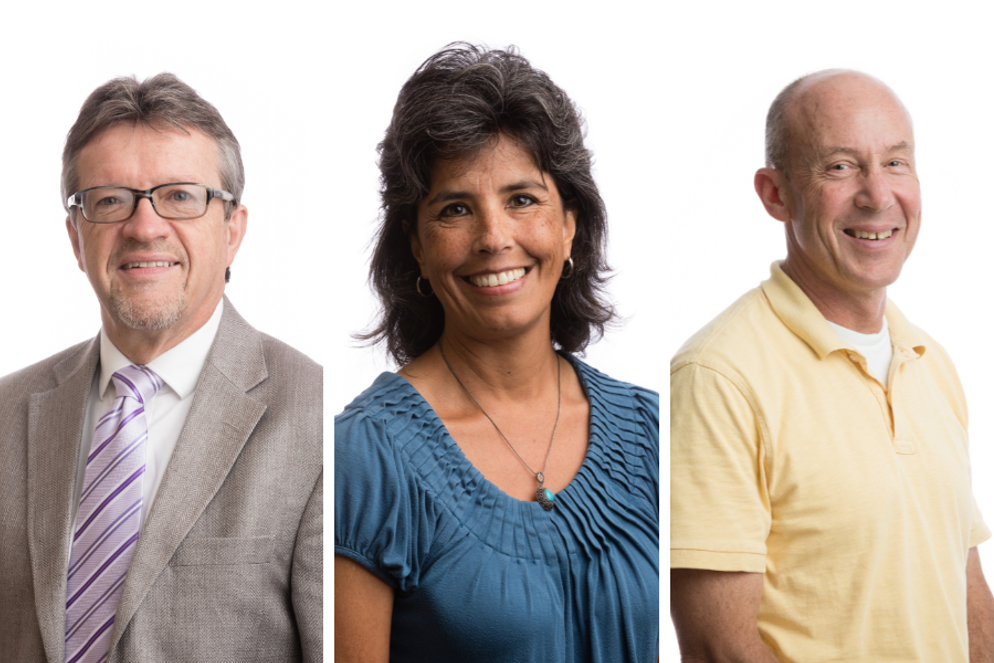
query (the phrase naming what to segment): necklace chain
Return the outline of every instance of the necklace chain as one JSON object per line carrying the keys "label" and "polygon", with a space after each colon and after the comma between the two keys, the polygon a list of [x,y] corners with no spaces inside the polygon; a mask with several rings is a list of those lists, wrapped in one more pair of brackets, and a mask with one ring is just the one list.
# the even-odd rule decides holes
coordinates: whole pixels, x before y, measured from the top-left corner
{"label": "necklace chain", "polygon": [[494,427],[508,446],[530,473],[534,474],[541,488],[544,483],[544,475],[561,414],[561,358],[556,354],[557,364],[557,385],[558,397],[557,414],[548,449],[540,472],[535,472],[515,449],[491,417],[458,376],[446,358],[443,347],[440,340],[439,347],[443,360],[452,375]]}

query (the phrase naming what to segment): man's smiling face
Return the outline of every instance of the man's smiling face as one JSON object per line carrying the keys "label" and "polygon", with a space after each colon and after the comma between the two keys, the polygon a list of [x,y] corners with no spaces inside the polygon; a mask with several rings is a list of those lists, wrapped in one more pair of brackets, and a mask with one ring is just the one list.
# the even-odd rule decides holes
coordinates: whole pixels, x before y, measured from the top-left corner
{"label": "man's smiling face", "polygon": [[908,113],[888,88],[868,77],[853,73],[843,73],[820,79],[798,94],[787,114],[792,148],[789,158],[789,181],[781,191],[792,218],[787,224],[788,266],[804,262],[804,270],[825,286],[844,296],[871,292],[894,283],[915,243],[920,225],[921,208],[920,189],[915,167],[913,133]]}
{"label": "man's smiling face", "polygon": [[[223,295],[225,268],[232,263],[245,228],[244,207],[237,208],[231,220],[225,221],[223,201],[210,201],[206,215],[196,219],[169,220],[159,217],[148,199],[142,199],[130,219],[110,224],[90,224],[75,208],[66,224],[81,271],[85,272],[101,304],[104,328],[114,339],[116,329],[159,331],[164,329],[184,337],[206,322]],[[216,145],[208,136],[192,128],[185,132],[172,128],[118,124],[99,134],[79,152],[78,167],[80,190],[97,186],[120,186],[143,190],[171,182],[195,182],[221,188]]]}

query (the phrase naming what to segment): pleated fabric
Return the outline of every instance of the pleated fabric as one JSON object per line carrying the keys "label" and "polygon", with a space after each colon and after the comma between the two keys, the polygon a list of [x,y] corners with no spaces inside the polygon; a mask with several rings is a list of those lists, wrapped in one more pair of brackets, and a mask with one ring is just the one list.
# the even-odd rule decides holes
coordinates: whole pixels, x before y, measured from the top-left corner
{"label": "pleated fabric", "polygon": [[360,563],[395,589],[390,661],[440,663],[474,661],[554,662],[655,661],[658,653],[659,619],[659,394],[612,379],[569,356],[590,401],[591,419],[588,453],[575,479],[556,495],[556,508],[546,513],[538,503],[515,500],[493,485],[469,462],[428,404],[406,380],[393,373],[384,373],[335,419],[335,552]]}

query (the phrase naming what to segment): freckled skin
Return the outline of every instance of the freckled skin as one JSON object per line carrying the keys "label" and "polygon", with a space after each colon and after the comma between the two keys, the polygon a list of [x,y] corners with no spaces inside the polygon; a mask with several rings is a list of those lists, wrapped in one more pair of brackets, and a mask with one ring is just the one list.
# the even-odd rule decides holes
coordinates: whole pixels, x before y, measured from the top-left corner
{"label": "freckled skin", "polygon": [[[569,257],[575,226],[575,212],[565,210],[552,178],[538,169],[525,149],[505,137],[469,160],[441,161],[434,168],[432,188],[419,207],[417,229],[411,235],[411,248],[421,268],[422,279],[428,279],[446,314],[446,333],[461,333],[480,340],[505,337],[507,332],[549,327],[551,300],[565,261]],[[505,271],[520,267],[528,270],[515,291],[503,296],[486,296],[464,279],[468,276]]]}

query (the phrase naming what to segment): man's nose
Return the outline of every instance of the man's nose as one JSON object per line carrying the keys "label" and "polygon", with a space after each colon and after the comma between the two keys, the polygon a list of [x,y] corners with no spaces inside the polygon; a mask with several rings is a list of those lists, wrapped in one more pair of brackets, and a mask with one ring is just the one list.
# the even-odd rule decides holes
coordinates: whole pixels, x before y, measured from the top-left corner
{"label": "man's nose", "polygon": [[862,186],[856,198],[856,204],[861,207],[878,211],[887,210],[894,202],[894,198],[891,181],[885,172],[879,171],[874,171],[866,174],[862,179]]}
{"label": "man's nose", "polygon": [[137,240],[146,243],[168,236],[172,230],[170,221],[159,216],[154,208],[151,200],[143,197],[139,199],[134,212],[131,217],[124,222],[124,234]]}

